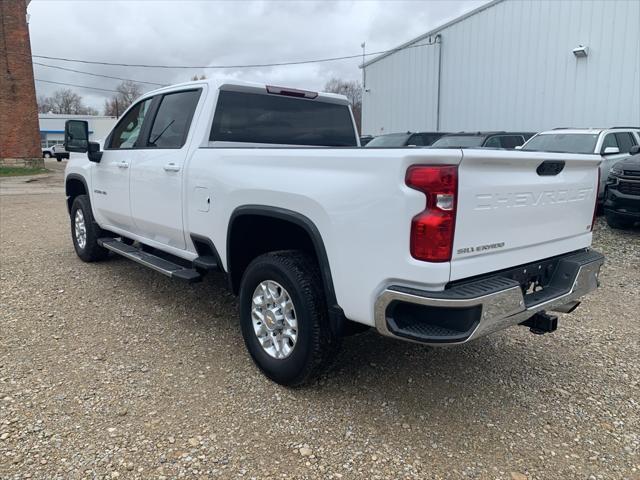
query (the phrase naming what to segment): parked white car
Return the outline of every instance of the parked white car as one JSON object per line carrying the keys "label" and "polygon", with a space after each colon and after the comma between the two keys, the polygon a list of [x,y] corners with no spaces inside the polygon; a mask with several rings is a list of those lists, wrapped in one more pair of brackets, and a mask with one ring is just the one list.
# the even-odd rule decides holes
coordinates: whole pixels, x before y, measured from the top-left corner
{"label": "parked white car", "polygon": [[69,152],[64,148],[66,147],[62,144],[56,144],[51,147],[50,150],[53,155],[57,160],[59,162],[63,160],[64,159],[69,159],[70,157]]}
{"label": "parked white car", "polygon": [[640,145],[640,128],[628,127],[614,127],[607,129],[591,129],[560,128],[536,134],[520,148],[524,151],[532,151],[555,152],[596,155],[601,160],[600,169],[600,180],[598,196],[600,202],[604,201],[604,194],[607,178],[612,166],[617,162],[630,156],[630,151],[633,146]]}
{"label": "parked white car", "polygon": [[269,378],[286,385],[300,385],[317,375],[334,355],[344,333],[358,327],[372,327],[385,336],[432,345],[461,344],[513,325],[525,325],[537,334],[556,330],[557,318],[544,311],[571,312],[578,304],[578,298],[595,289],[603,255],[590,249],[600,159],[593,156],[478,149],[360,149],[358,137],[349,102],[344,96],[248,83],[204,80],[168,87],[145,94],[119,119],[101,151],[97,142],[89,142],[87,122],[69,119],[65,133],[68,151],[89,153],[85,158],[72,157],[66,167],[65,184],[73,242],[77,255],[86,262],[106,259],[111,251],[173,278],[194,282],[212,270],[224,273],[233,292],[239,295],[240,325],[247,349],[258,366]]}

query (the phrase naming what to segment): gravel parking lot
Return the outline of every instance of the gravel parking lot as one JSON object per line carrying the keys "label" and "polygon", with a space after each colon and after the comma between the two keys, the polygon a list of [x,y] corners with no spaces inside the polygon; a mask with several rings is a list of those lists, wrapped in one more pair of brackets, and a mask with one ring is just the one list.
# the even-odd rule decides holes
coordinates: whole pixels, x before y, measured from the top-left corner
{"label": "gravel parking lot", "polygon": [[223,276],[213,276],[194,286],[177,283],[127,260],[115,258],[103,263],[83,264],[73,252],[61,183],[61,164],[49,163],[58,172],[26,183],[24,178],[0,180],[0,478],[338,478],[397,479],[401,478],[582,479],[639,479],[640,470],[640,230],[612,231],[599,219],[594,246],[607,255],[600,288],[571,315],[561,317],[559,330],[552,335],[536,336],[516,327],[462,347],[435,349],[385,339],[372,332],[346,339],[335,370],[307,389],[290,390],[271,383],[257,371],[245,351],[239,329],[235,299],[226,291]]}

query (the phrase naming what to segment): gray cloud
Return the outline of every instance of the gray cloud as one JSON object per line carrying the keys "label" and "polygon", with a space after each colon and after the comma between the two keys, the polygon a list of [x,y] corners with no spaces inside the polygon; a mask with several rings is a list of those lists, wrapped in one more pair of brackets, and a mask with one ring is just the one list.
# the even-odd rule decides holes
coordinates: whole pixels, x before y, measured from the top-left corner
{"label": "gray cloud", "polygon": [[[488,0],[432,1],[353,1],[349,2],[315,1],[230,2],[198,1],[163,2],[149,1],[81,1],[33,0],[29,6],[32,53],[42,55],[126,63],[206,65],[268,63],[351,55],[361,51],[360,44],[365,41],[369,52],[392,48],[486,2]],[[359,59],[317,64],[225,70],[167,70],[78,64],[46,60],[42,62],[98,73],[168,84],[186,81],[194,74],[206,73],[208,77],[221,76],[309,89],[320,89],[329,78],[360,79]],[[35,66],[36,78],[113,89],[120,82]],[[100,110],[108,93],[75,88],[88,104]],[[37,83],[38,94],[48,95],[60,86]],[[147,90],[155,87],[144,85]]]}

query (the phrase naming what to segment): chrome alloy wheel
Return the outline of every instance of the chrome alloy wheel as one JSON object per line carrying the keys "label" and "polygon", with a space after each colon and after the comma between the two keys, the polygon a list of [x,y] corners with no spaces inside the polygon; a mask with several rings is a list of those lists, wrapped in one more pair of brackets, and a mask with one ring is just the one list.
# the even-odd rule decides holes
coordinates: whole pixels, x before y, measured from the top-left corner
{"label": "chrome alloy wheel", "polygon": [[294,349],[298,335],[298,324],[295,309],[291,297],[285,288],[277,282],[270,280],[265,280],[256,287],[252,297],[252,322],[255,334],[264,351],[270,356],[277,359],[282,359],[288,357]]}
{"label": "chrome alloy wheel", "polygon": [[74,223],[75,223],[75,227],[74,231],[77,244],[80,249],[84,249],[86,245],[87,241],[87,235],[85,221],[83,213],[81,209],[77,209],[75,214]]}

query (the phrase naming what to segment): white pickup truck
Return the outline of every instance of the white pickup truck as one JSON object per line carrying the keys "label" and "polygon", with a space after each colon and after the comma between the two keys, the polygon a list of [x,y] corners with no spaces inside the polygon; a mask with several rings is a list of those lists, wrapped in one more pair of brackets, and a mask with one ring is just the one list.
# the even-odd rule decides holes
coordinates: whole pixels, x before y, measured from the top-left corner
{"label": "white pickup truck", "polygon": [[205,80],[169,87],[144,94],[118,121],[101,150],[97,143],[89,142],[86,122],[68,120],[64,137],[69,152],[87,152],[87,158],[72,158],[66,167],[65,182],[74,248],[83,261],[105,260],[112,251],[171,277],[193,282],[212,271],[223,271],[233,292],[239,295],[240,323],[245,343],[255,362],[268,377],[284,385],[300,385],[322,371],[336,351],[342,335],[364,327],[375,327],[382,335],[430,345],[461,344],[510,326],[525,325],[537,334],[555,330],[558,318],[545,311],[569,312],[578,305],[578,298],[597,288],[603,256],[590,249],[600,161],[591,156],[474,149],[361,149],[348,100],[344,96],[254,84]]}

